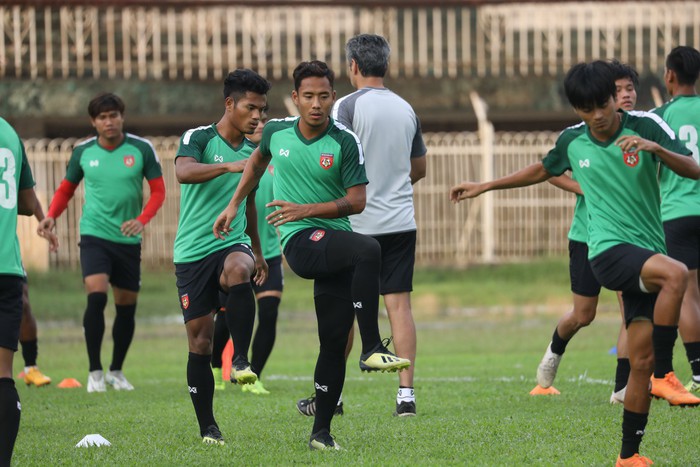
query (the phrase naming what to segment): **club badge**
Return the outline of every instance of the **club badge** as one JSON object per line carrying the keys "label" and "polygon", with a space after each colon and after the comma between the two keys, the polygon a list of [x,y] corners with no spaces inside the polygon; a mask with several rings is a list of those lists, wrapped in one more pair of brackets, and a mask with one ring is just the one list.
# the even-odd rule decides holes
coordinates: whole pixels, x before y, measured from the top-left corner
{"label": "club badge", "polygon": [[190,303],[188,294],[183,294],[181,297],[182,308],[186,310],[189,306]]}
{"label": "club badge", "polygon": [[320,156],[320,165],[326,170],[330,169],[333,166],[334,156],[333,154],[326,153],[322,153]]}
{"label": "club badge", "polygon": [[135,157],[132,155],[125,155],[123,160],[125,165],[130,168],[134,166],[135,162]]}
{"label": "club badge", "polygon": [[310,235],[309,239],[314,242],[317,242],[321,240],[325,235],[325,230],[316,230]]}
{"label": "club badge", "polygon": [[623,159],[626,165],[630,167],[634,167],[638,164],[640,159],[639,155],[637,151],[632,151],[634,152],[627,152],[623,154]]}

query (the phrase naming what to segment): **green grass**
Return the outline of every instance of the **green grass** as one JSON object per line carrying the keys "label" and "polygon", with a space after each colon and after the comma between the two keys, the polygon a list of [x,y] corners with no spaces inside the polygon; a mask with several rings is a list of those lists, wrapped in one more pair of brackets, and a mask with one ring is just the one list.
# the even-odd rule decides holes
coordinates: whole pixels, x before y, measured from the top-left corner
{"label": "green grass", "polygon": [[[186,385],[187,341],[177,305],[174,277],[170,272],[144,273],[135,339],[124,369],[136,391],[89,394],[83,389],[57,389],[56,382],[71,376],[86,384],[87,359],[80,321],[85,300],[77,273],[30,274],[31,299],[40,330],[39,364],[55,380],[52,386],[39,389],[18,384],[23,410],[14,459],[16,465],[278,465],[307,464],[358,465],[611,465],[619,452],[622,407],[608,405],[616,359],[607,352],[616,340],[619,321],[612,293],[603,294],[604,307],[595,323],[570,343],[555,385],[563,394],[555,397],[533,397],[528,394],[535,384],[534,372],[560,314],[571,306],[566,260],[554,259],[532,264],[474,268],[464,271],[417,271],[414,301],[420,346],[415,381],[419,417],[407,419],[392,418],[397,382],[396,375],[359,373],[357,347],[350,358],[344,395],[346,416],[334,418],[333,433],[345,451],[337,453],[310,452],[306,445],[313,421],[298,414],[294,401],[311,393],[313,370],[318,349],[315,320],[311,308],[311,284],[287,274],[275,349],[263,376],[270,396],[253,396],[231,386],[215,396],[215,414],[227,442],[226,447],[202,446]],[[642,451],[660,465],[694,465],[697,458],[697,409],[671,409],[665,402],[654,401]],[[112,443],[112,447],[74,448],[85,435],[98,432]],[[682,346],[677,348],[676,371],[684,382],[690,377]],[[107,364],[112,351],[109,323],[103,347],[103,364]],[[389,335],[387,318],[380,318],[383,335]],[[15,357],[15,373],[20,372],[21,353]]]}

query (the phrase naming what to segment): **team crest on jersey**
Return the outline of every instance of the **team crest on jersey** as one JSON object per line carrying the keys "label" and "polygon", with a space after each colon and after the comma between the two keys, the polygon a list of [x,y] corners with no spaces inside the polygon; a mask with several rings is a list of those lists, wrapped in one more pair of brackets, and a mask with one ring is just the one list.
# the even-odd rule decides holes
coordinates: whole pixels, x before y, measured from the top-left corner
{"label": "team crest on jersey", "polygon": [[633,151],[635,152],[628,152],[623,154],[623,157],[625,164],[631,167],[635,167],[639,162],[640,159],[637,151]]}
{"label": "team crest on jersey", "polygon": [[320,164],[323,168],[327,170],[331,168],[333,166],[334,156],[333,154],[326,153],[322,153],[320,156]]}
{"label": "team crest on jersey", "polygon": [[317,242],[321,240],[325,235],[325,230],[316,230],[310,235],[309,239],[312,241]]}
{"label": "team crest on jersey", "polygon": [[131,167],[134,166],[135,162],[135,157],[132,155],[125,155],[123,161],[124,159],[124,163],[127,167]]}
{"label": "team crest on jersey", "polygon": [[183,294],[181,297],[182,308],[186,310],[189,306],[190,303],[188,294]]}
{"label": "team crest on jersey", "polygon": [[272,174],[274,177],[274,166],[271,164],[269,164],[267,168],[267,169],[271,176]]}

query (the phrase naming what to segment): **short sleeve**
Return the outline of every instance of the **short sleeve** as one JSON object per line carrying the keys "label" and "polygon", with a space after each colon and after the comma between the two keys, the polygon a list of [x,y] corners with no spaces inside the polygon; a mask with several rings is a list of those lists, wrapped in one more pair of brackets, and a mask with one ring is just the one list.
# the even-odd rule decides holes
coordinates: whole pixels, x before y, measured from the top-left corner
{"label": "short sleeve", "polygon": [[364,158],[362,146],[358,137],[350,131],[346,131],[341,141],[342,160],[341,161],[341,175],[344,189],[354,186],[368,183],[364,163]]}
{"label": "short sleeve", "polygon": [[410,157],[415,158],[424,156],[427,152],[427,149],[423,139],[420,120],[416,115],[416,131],[412,142],[411,153]]}
{"label": "short sleeve", "polygon": [[261,140],[258,147],[262,155],[266,158],[270,158],[272,155],[270,151],[270,142],[272,134],[276,131],[273,127],[274,123],[272,126],[269,121],[263,129],[263,134],[262,132]]}
{"label": "short sleeve", "polygon": [[20,139],[19,143],[21,150],[21,165],[19,182],[18,186],[18,190],[22,190],[31,188],[35,186],[35,182],[33,178],[30,165],[29,165],[24,146]]}
{"label": "short sleeve", "polygon": [[176,157],[191,157],[199,162],[202,160],[204,152],[210,139],[204,130],[210,127],[201,127],[199,128],[191,129],[185,132],[181,138],[179,147],[177,152]]}
{"label": "short sleeve", "polygon": [[345,126],[351,130],[353,130],[353,119],[354,107],[355,99],[349,99],[352,94],[338,101],[335,105],[332,113],[333,119],[337,121]]}
{"label": "short sleeve", "polygon": [[566,132],[562,132],[556,142],[555,145],[542,160],[542,163],[546,171],[553,176],[558,176],[571,169],[570,162],[568,156],[568,147],[571,139]]}
{"label": "short sleeve", "polygon": [[145,144],[142,150],[144,165],[143,172],[144,176],[147,180],[151,180],[162,176],[162,169],[154,147],[149,142]]}
{"label": "short sleeve", "polygon": [[74,184],[78,185],[84,176],[84,173],[80,164],[81,158],[86,146],[82,145],[75,148],[72,153],[67,168],[65,179]]}

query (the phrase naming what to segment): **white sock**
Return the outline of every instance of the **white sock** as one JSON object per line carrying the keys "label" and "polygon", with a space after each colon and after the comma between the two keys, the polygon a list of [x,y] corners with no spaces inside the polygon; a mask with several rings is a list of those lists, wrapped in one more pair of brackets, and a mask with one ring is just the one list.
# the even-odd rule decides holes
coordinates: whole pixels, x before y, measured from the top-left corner
{"label": "white sock", "polygon": [[692,378],[694,382],[699,383],[700,383],[700,375],[693,375]]}
{"label": "white sock", "polygon": [[397,395],[397,403],[406,402],[415,402],[415,397],[414,388],[410,387],[411,388],[399,388]]}
{"label": "white sock", "polygon": [[25,374],[29,372],[30,369],[35,368],[37,367],[35,366],[25,366],[24,368],[24,372]]}
{"label": "white sock", "polygon": [[342,403],[342,392],[341,395],[339,397],[337,404],[337,406],[340,406]]}

